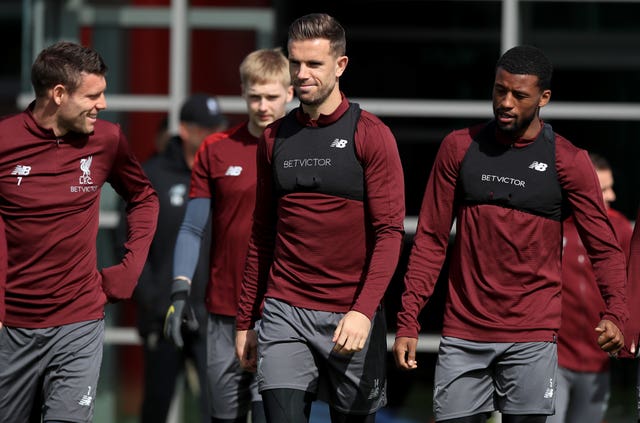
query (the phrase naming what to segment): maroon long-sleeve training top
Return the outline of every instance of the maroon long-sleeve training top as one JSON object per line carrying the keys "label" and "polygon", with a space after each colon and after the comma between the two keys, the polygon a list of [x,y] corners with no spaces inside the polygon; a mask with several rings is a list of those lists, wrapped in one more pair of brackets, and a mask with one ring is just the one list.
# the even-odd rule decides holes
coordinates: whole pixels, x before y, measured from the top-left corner
{"label": "maroon long-sleeve training top", "polygon": [[[8,251],[8,269],[5,298],[6,312],[3,323],[9,326],[29,328],[42,328],[101,318],[107,301],[130,297],[144,265],[157,223],[158,198],[118,125],[99,119],[92,134],[69,133],[57,138],[52,130],[38,126],[31,112],[33,104],[23,112],[0,120],[0,212],[5,222]],[[128,203],[126,217],[129,229],[125,255],[120,263],[101,270],[97,268],[97,250],[96,241],[99,225],[99,206],[101,187],[108,182]]]}
{"label": "maroon long-sleeve training top", "polygon": [[[275,137],[282,119],[268,127],[259,142],[257,155],[258,183],[254,220],[237,319],[237,328],[241,330],[251,328],[256,317],[262,296],[275,298],[301,308],[337,312],[358,311],[371,318],[381,302],[398,262],[404,230],[403,225],[405,210],[403,173],[395,139],[389,128],[377,117],[363,110],[355,130],[355,150],[364,172],[364,201],[312,192],[293,192],[276,198],[273,178],[272,153]],[[343,101],[332,114],[313,121],[298,108],[296,116],[300,125],[323,127],[337,121],[349,108],[348,100],[343,95]],[[326,148],[335,140],[329,139]]]}
{"label": "maroon long-sleeve training top", "polygon": [[[462,202],[459,182],[460,170],[473,138],[485,125],[450,132],[442,142],[428,181],[422,203],[417,230],[409,260],[401,308],[398,314],[397,336],[417,337],[420,329],[418,315],[432,294],[445,258],[452,222],[456,221],[456,235],[450,263],[448,295],[446,299],[442,335],[483,342],[553,341],[560,326],[562,222],[557,220],[497,204]],[[593,266],[596,278],[608,305],[602,317],[612,321],[622,330],[628,314],[625,297],[626,270],[624,254],[617,242],[606,213],[599,183],[587,152],[576,147],[560,135],[555,134],[555,168],[558,183],[567,200]],[[539,188],[525,180],[512,181],[508,176],[499,176],[501,182],[510,183],[517,194]],[[537,157],[531,157],[529,168],[531,175],[547,170],[547,164],[536,162]],[[520,140],[510,148],[527,149],[535,140]]]}

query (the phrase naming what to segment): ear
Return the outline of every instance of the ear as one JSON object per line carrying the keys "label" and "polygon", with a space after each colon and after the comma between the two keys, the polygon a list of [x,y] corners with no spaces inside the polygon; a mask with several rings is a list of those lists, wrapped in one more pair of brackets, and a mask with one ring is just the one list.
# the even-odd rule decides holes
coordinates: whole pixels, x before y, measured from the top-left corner
{"label": "ear", "polygon": [[292,85],[289,85],[287,89],[286,101],[287,103],[293,100],[294,90]]}
{"label": "ear", "polygon": [[68,94],[66,89],[64,85],[60,84],[56,84],[51,90],[52,94],[52,98],[56,105],[60,106],[63,100],[64,100],[64,96]]}
{"label": "ear", "polygon": [[547,89],[543,91],[539,101],[538,107],[544,107],[545,105],[549,103],[551,96],[551,90],[549,89]]}
{"label": "ear", "polygon": [[343,74],[347,66],[348,62],[348,57],[346,56],[339,56],[336,62],[336,76],[339,77]]}
{"label": "ear", "polygon": [[180,122],[179,125],[178,132],[181,139],[186,141],[188,139],[189,135],[189,129],[187,128],[187,124]]}

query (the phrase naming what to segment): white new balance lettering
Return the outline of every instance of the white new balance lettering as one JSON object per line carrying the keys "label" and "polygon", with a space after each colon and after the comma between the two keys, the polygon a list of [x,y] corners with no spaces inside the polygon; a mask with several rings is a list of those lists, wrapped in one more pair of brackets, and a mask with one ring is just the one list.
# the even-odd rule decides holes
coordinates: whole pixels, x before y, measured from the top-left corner
{"label": "white new balance lettering", "polygon": [[17,165],[10,175],[14,175],[25,176],[29,175],[31,168],[31,166],[19,165]]}
{"label": "white new balance lettering", "polygon": [[546,390],[544,394],[544,398],[546,399],[553,398],[554,391],[553,386],[553,379],[549,379],[549,386]]}
{"label": "white new balance lettering", "polygon": [[87,393],[83,395],[78,404],[82,406],[90,406],[93,398],[91,395],[91,388],[89,385]]}
{"label": "white new balance lettering", "polygon": [[381,393],[380,382],[378,378],[374,379],[374,385],[369,394],[368,398],[369,400],[374,399],[379,397]]}
{"label": "white new balance lettering", "polygon": [[348,140],[335,138],[330,145],[330,147],[341,148],[345,148],[348,143]]}
{"label": "white new balance lettering", "polygon": [[227,176],[238,176],[241,174],[242,170],[242,166],[229,166],[225,174]]}
{"label": "white new balance lettering", "polygon": [[548,166],[546,163],[539,162],[537,161],[533,161],[529,166],[530,169],[534,169],[541,172],[547,171],[546,170]]}

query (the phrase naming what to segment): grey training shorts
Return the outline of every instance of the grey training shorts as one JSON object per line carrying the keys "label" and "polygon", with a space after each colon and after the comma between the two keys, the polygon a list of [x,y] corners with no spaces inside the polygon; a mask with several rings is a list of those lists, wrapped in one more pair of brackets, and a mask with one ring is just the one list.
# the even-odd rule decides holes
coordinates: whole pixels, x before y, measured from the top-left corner
{"label": "grey training shorts", "polygon": [[240,366],[235,349],[235,317],[209,314],[207,332],[207,375],[212,417],[219,419],[235,419],[241,416],[246,416],[251,409],[251,403],[255,401],[262,401],[258,388],[255,373],[244,371]]}
{"label": "grey training shorts", "polygon": [[535,414],[550,415],[554,413],[557,365],[557,344],[552,342],[494,343],[469,341],[450,337],[443,337],[440,343],[438,357],[436,365],[433,401],[435,417],[438,421],[497,411],[504,414],[523,415]]}
{"label": "grey training shorts", "polygon": [[12,416],[12,422],[28,422],[32,408],[42,409],[44,420],[72,422],[77,423],[91,422],[93,418],[95,399],[103,351],[104,321],[100,319],[41,329],[28,329],[3,326],[0,330],[0,390],[0,416]]}
{"label": "grey training shorts", "polygon": [[548,417],[546,423],[601,423],[604,419],[608,405],[610,389],[610,374],[609,370],[602,372],[579,372],[560,367],[558,371],[555,407],[555,414]]}
{"label": "grey training shorts", "polygon": [[312,393],[338,411],[349,414],[371,414],[386,405],[386,364],[387,358],[386,335],[386,323],[383,309],[379,308],[373,319],[370,333],[363,350],[349,355],[338,354],[332,351],[334,345],[332,338],[338,323],[345,314],[300,308],[272,298],[266,298],[258,335],[258,380],[261,393],[270,389],[284,388],[300,390]]}

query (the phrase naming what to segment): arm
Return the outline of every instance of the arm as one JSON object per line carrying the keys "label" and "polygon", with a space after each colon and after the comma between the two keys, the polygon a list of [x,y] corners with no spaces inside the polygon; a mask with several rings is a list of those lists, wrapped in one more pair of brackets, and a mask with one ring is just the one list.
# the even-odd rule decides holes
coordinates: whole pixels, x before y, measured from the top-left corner
{"label": "arm", "polygon": [[393,350],[396,363],[400,368],[409,369],[417,367],[415,360],[418,334],[420,329],[418,318],[422,309],[432,294],[446,256],[452,224],[455,214],[455,193],[460,163],[466,149],[458,146],[463,142],[456,139],[453,133],[443,140],[433,165],[423,198],[416,232],[404,280],[405,286],[401,301],[401,307],[398,313],[398,328]]}
{"label": "arm", "polygon": [[334,351],[347,354],[362,350],[368,337],[371,326],[371,319],[381,302],[397,266],[403,241],[405,209],[404,186],[404,176],[395,138],[388,127],[374,117],[363,111],[356,132],[356,145],[358,156],[363,165],[364,171],[366,197],[365,202],[365,213],[373,229],[374,243],[361,291],[351,309],[341,320],[337,326],[332,340],[335,344]]}
{"label": "arm", "polygon": [[252,229],[247,255],[236,319],[236,353],[241,365],[245,370],[254,371],[257,365],[257,341],[255,332],[252,328],[259,315],[260,309],[266,289],[267,277],[273,260],[277,214],[276,209],[277,205],[272,193],[272,178],[270,156],[267,139],[272,145],[276,131],[275,124],[266,129],[259,141],[257,152],[257,177],[256,204],[254,210]]}
{"label": "arm", "polygon": [[596,330],[599,334],[598,343],[604,351],[615,353],[622,347],[624,340],[621,330],[628,318],[628,312],[626,304],[626,266],[625,255],[617,240],[606,212],[597,176],[585,151],[569,147],[562,139],[557,138],[557,166],[559,179],[564,190],[572,210],[576,227],[590,259],[599,288],[606,305],[606,309]]}
{"label": "arm", "polygon": [[164,332],[165,337],[171,340],[177,347],[182,348],[183,344],[181,329],[183,320],[192,331],[197,330],[198,324],[194,310],[188,301],[192,278],[198,262],[202,238],[208,220],[211,201],[209,198],[194,198],[188,202],[184,217],[178,233],[174,250],[173,273],[173,280],[171,292],[171,303],[165,317]]}
{"label": "arm", "polygon": [[108,181],[122,198],[126,202],[127,240],[124,245],[124,256],[119,264],[102,269],[102,282],[104,291],[110,300],[117,300],[130,298],[144,266],[156,228],[159,209],[159,201],[156,193],[130,148],[121,131],[115,160]]}
{"label": "arm", "polygon": [[[404,233],[405,202],[404,191],[404,175],[395,139],[389,128],[377,120],[377,124],[359,124],[356,133],[356,144],[364,170],[365,186],[365,212],[369,223],[373,229],[374,241],[362,288],[352,308],[371,319],[382,300],[395,271],[399,260]],[[367,117],[364,111],[361,121]]]}
{"label": "arm", "polygon": [[199,258],[200,250],[205,228],[208,221],[211,203],[210,198],[194,198],[188,201],[184,217],[178,233],[174,250],[173,265],[173,274],[174,278],[182,276],[192,280]]}
{"label": "arm", "polygon": [[255,321],[259,318],[261,305],[266,288],[268,276],[273,259],[277,219],[277,203],[272,193],[273,188],[270,154],[270,145],[272,145],[276,130],[274,124],[266,129],[258,144],[257,155],[257,178],[256,201],[253,218],[252,230],[246,260],[236,319],[236,330],[247,330],[253,328]]}

